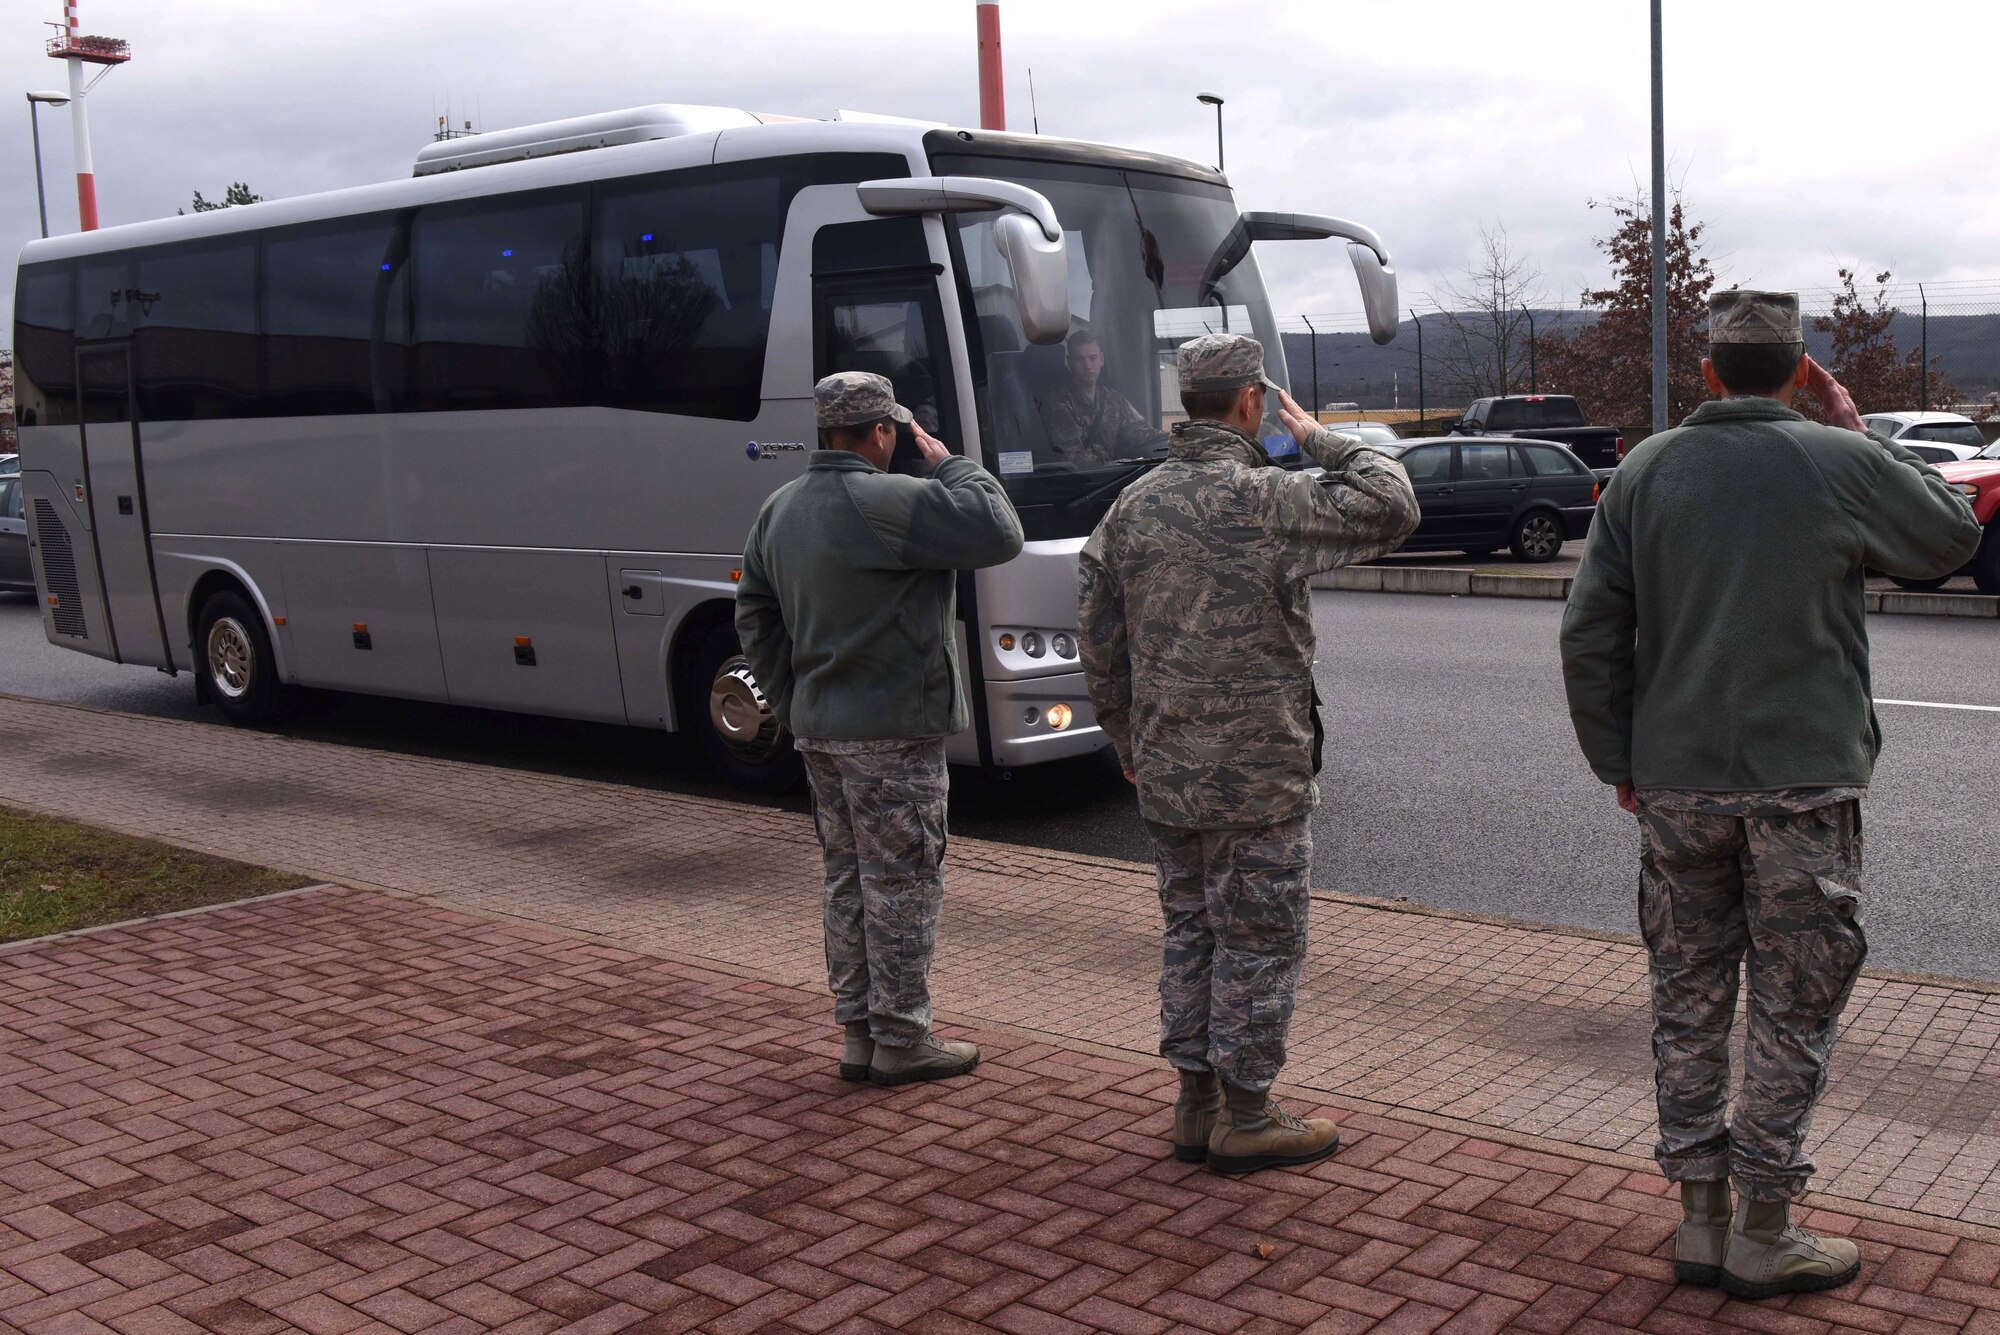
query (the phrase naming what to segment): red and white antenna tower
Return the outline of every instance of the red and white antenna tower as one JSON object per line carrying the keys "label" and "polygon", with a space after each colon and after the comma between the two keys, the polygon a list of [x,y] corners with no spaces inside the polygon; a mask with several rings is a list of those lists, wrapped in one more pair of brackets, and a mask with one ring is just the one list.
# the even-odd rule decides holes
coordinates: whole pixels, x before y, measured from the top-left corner
{"label": "red and white antenna tower", "polygon": [[[76,0],[65,0],[62,34],[47,41],[47,55],[67,62],[72,117],[80,228],[85,231],[98,229],[97,202],[85,96],[111,68],[130,60],[129,44],[123,40],[80,33]],[[87,85],[82,75],[85,63],[105,66]]]}

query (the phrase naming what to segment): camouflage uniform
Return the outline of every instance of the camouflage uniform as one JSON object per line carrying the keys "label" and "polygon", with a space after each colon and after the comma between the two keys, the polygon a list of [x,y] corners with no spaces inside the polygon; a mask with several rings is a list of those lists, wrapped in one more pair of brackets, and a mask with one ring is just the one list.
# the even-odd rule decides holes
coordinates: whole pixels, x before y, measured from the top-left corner
{"label": "camouflage uniform", "polygon": [[[1306,939],[1311,810],[1314,806],[1311,575],[1393,550],[1418,522],[1416,499],[1398,463],[1324,427],[1304,447],[1327,472],[1326,481],[1274,467],[1257,439],[1218,421],[1177,423],[1166,462],[1123,492],[1080,555],[1081,652],[1095,715],[1137,784],[1140,809],[1155,841],[1166,936],[1162,980],[1162,1054],[1183,1071],[1214,1070],[1240,1088],[1266,1090],[1279,1071]],[[1182,391],[1237,388],[1262,380],[1261,347],[1242,336],[1209,334],[1180,349]]]}
{"label": "camouflage uniform", "polygon": [[1128,399],[1100,381],[1094,399],[1086,402],[1074,387],[1067,388],[1050,403],[1044,417],[1051,443],[1049,459],[1090,466],[1129,456],[1135,457],[1159,442],[1164,433],[1145,419]]}
{"label": "camouflage uniform", "polygon": [[[1862,927],[1860,787],[1722,794],[1653,788],[1639,789],[1641,842],[1640,923],[1651,956],[1659,1139],[1655,1155],[1669,1180],[1695,1182],[1732,1178],[1752,1200],[1790,1200],[1803,1192],[1815,1166],[1802,1150],[1823,1087],[1840,1016],[1868,951]],[[1742,1094],[1730,1119],[1730,1042],[1741,972],[1748,956],[1748,1028]]]}
{"label": "camouflage uniform", "polygon": [[[956,654],[955,571],[1000,564],[1022,549],[1020,522],[997,479],[962,457],[947,457],[920,478],[885,474],[851,450],[821,449],[810,457],[806,473],[773,493],[749,536],[738,590],[736,626],[743,652],[782,725],[795,735],[810,781],[824,860],[823,912],[829,982],[840,1024],[867,1025],[871,1043],[906,1051],[924,1046],[931,1019],[928,979],[941,905],[948,783],[944,738],[970,721]],[[913,419],[883,376],[843,371],[814,386],[820,430]]]}
{"label": "camouflage uniform", "polygon": [[807,768],[825,869],[823,905],[827,967],[837,1023],[869,1021],[876,1042],[908,1047],[929,1031],[931,1018],[928,978],[942,902],[948,780],[943,738],[916,740],[800,740],[796,743]]}

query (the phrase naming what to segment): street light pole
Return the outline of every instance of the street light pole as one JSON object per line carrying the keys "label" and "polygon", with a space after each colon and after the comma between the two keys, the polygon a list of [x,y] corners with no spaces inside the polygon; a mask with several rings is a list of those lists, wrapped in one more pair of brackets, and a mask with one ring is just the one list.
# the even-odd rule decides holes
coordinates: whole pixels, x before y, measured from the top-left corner
{"label": "street light pole", "polygon": [[1315,421],[1319,420],[1318,416],[1321,403],[1317,359],[1316,330],[1309,317],[1303,315],[1299,317],[1307,324],[1309,332],[1309,344],[1311,349],[1312,401],[1312,411]]}
{"label": "street light pole", "polygon": [[1218,95],[1210,92],[1197,93],[1197,101],[1206,105],[1211,105],[1215,108],[1216,116],[1217,156],[1217,170],[1222,173],[1225,168],[1222,108],[1225,100]]}
{"label": "street light pole", "polygon": [[1417,336],[1417,381],[1419,404],[1419,435],[1424,433],[1426,416],[1423,341],[1422,327],[1420,318],[1412,307],[1410,314]]}
{"label": "street light pole", "polygon": [[1662,0],[1651,0],[1651,119],[1652,141],[1652,430],[1659,433],[1668,429],[1668,358],[1666,229],[1662,36]]}
{"label": "street light pole", "polygon": [[41,236],[46,239],[48,232],[42,158],[39,140],[38,110],[41,103],[59,106],[69,102],[68,95],[57,92],[29,92],[25,94],[31,112],[31,131],[33,139]]}
{"label": "street light pole", "polygon": [[1530,394],[1538,394],[1538,383],[1536,355],[1536,329],[1534,317],[1531,309],[1524,305],[1523,312],[1527,319],[1530,334],[1529,355],[1530,361]]}

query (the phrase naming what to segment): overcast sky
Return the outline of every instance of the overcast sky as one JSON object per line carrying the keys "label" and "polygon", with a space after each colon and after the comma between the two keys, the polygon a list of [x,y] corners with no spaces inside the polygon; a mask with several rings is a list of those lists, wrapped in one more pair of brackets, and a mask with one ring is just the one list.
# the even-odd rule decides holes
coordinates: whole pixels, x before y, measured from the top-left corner
{"label": "overcast sky", "polygon": [[[1397,259],[1406,298],[1419,298],[1463,272],[1484,226],[1504,225],[1516,252],[1541,271],[1547,301],[1566,304],[1605,275],[1592,243],[1606,222],[1588,203],[1634,193],[1649,175],[1646,0],[1377,0],[1251,5],[1214,0],[1004,0],[1009,128],[1029,129],[1032,67],[1042,131],[1212,160],[1214,117],[1193,95],[1207,89],[1224,95],[1229,173],[1244,207],[1340,214],[1377,227]],[[489,129],[651,102],[706,103],[824,118],[842,107],[977,125],[974,0],[764,0],[756,5],[609,0],[574,6],[511,0],[81,0],[84,31],[128,38],[136,57],[102,82],[90,104],[103,224],[158,217],[240,179],[271,198],[403,176],[445,104]],[[1667,134],[1671,163],[1725,284],[1826,288],[1842,263],[1934,282],[1988,279],[2000,299],[2000,158],[1986,57],[2000,46],[2000,8],[1949,1],[1666,0]],[[24,90],[63,87],[64,67],[40,52],[61,0],[11,0],[0,23],[0,62],[15,108],[0,135],[0,233],[11,261],[0,270],[0,309],[11,310],[12,254],[37,231]],[[1279,312],[1355,314],[1359,300],[1339,247],[1269,244],[1259,249]],[[68,111],[42,112],[52,229],[76,226]]]}

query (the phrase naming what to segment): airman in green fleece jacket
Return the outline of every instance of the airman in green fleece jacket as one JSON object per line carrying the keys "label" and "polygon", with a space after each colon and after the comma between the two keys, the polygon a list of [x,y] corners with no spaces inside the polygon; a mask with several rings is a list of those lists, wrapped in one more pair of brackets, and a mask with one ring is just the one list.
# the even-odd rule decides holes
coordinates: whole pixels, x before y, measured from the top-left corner
{"label": "airman in green fleece jacket", "polygon": [[[1882,739],[1872,706],[1863,576],[1870,569],[1919,579],[1949,574],[1969,559],[1981,536],[1968,504],[1938,472],[1887,439],[1863,433],[1851,396],[1805,355],[1796,294],[1729,291],[1712,296],[1706,382],[1719,397],[1631,452],[1605,488],[1563,621],[1560,643],[1572,721],[1590,767],[1640,819],[1639,922],[1651,959],[1661,1168],[1682,1187],[1684,1215],[1675,1253],[1680,1278],[1754,1298],[1841,1286],[1859,1271],[1854,1243],[1816,1237],[1791,1224],[1786,1204],[1803,1191],[1815,1165],[1802,1153],[1842,1012],[1862,962],[1860,805]],[[1749,1032],[1741,1096],[1729,1118],[1730,1035],[1744,958],[1749,958]],[[1786,405],[1803,388],[1827,407],[1833,425],[1811,423]]]}
{"label": "airman in green fleece jacket", "polygon": [[[840,1075],[888,1086],[970,1072],[980,1055],[974,1044],[932,1036],[928,977],[941,909],[948,787],[944,737],[967,726],[970,716],[960,687],[955,628],[956,571],[1001,564],[1020,553],[1024,533],[999,480],[923,432],[881,375],[844,371],[822,380],[814,390],[822,447],[810,456],[806,473],[773,493],[752,529],[738,586],[736,628],[753,674],[805,760],[824,857],[823,913],[829,981],[845,1040]],[[930,472],[924,478],[887,474],[899,423],[911,426]]]}

